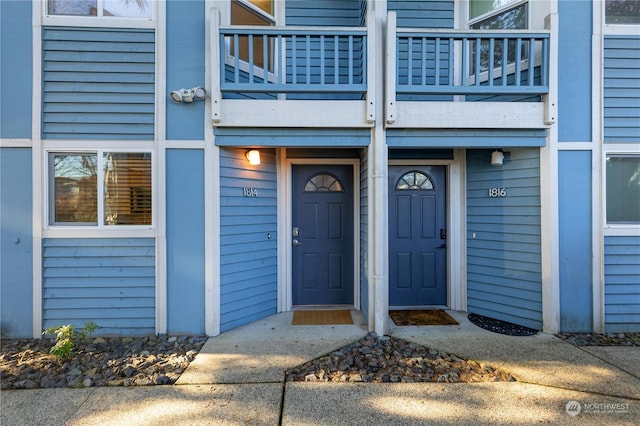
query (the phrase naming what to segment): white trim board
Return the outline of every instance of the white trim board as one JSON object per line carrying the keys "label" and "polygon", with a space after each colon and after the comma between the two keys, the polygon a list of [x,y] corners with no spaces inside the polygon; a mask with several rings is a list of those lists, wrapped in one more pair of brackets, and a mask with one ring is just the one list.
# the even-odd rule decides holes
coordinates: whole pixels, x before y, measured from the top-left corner
{"label": "white trim board", "polygon": [[33,144],[31,139],[3,138],[5,139],[0,139],[0,148],[32,148]]}
{"label": "white trim board", "polygon": [[222,99],[220,103],[221,118],[215,122],[215,126],[220,127],[312,127],[351,128],[367,128],[372,126],[371,122],[367,121],[367,102],[363,101],[289,100],[253,100],[249,102],[241,99]]}
{"label": "white trim board", "polygon": [[518,129],[549,128],[545,123],[545,107],[543,102],[519,102],[509,103],[487,102],[443,102],[397,101],[395,105],[395,118],[393,122],[386,122],[386,128],[452,128],[456,129],[471,128],[481,129],[486,128],[495,129],[499,128]]}

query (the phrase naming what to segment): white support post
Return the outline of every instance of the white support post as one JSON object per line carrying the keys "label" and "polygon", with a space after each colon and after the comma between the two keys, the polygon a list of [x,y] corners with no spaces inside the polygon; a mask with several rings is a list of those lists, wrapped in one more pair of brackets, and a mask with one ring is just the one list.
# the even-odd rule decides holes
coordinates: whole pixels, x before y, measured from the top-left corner
{"label": "white support post", "polygon": [[223,65],[220,60],[220,31],[221,15],[219,9],[215,8],[211,8],[210,13],[210,27],[211,31],[209,40],[211,84],[210,92],[211,106],[211,118],[213,123],[219,123],[221,120],[221,109],[222,99],[220,70]]}
{"label": "white support post", "polygon": [[42,148],[40,113],[41,115],[42,71],[41,63],[42,35],[41,19],[44,5],[34,1],[32,20],[33,25],[32,42],[33,77],[32,94],[32,127],[31,142],[32,164],[32,276],[33,283],[32,292],[32,338],[42,338],[43,324],[42,281],[42,240],[43,226],[48,217],[43,217],[44,207],[44,194],[48,184],[45,169],[46,158]]}
{"label": "white support post", "polygon": [[[155,256],[156,278],[155,295],[156,299],[155,310],[156,323],[155,330],[156,334],[166,334],[168,329],[167,266],[166,210],[166,121],[158,118],[155,122],[155,130],[156,138],[152,166],[154,197],[152,197],[154,215],[153,219],[155,231]],[[156,50],[156,62],[155,67],[156,75],[164,75],[164,67],[166,63],[166,10],[164,6],[157,8]],[[156,117],[166,117],[166,78],[158,78],[156,82]]]}
{"label": "white support post", "polygon": [[[213,129],[216,115],[220,117],[220,71],[218,42],[219,38],[220,10],[211,7],[208,11],[209,28],[211,32],[205,43],[206,54],[210,55],[209,60],[204,63],[209,65],[205,71],[205,75],[211,75],[211,86],[210,90],[212,103],[205,103],[204,138],[204,222],[205,244],[204,296],[205,334],[209,336],[215,336],[220,334],[220,237],[220,208],[219,203],[220,195],[219,178],[220,174],[219,165],[219,147],[215,146],[215,138]],[[212,117],[211,121],[207,120],[208,115]]]}
{"label": "white support post", "polygon": [[546,18],[551,33],[549,51],[549,92],[547,105],[554,104],[551,110],[553,117],[553,121],[548,131],[547,144],[540,150],[540,173],[541,177],[540,190],[542,203],[541,212],[541,227],[543,231],[541,235],[542,260],[542,307],[543,331],[547,333],[558,333],[560,326],[559,255],[559,228],[558,171],[558,129],[555,123],[556,116],[558,69],[557,65],[558,51],[558,16],[555,11]]}
{"label": "white support post", "polygon": [[592,307],[593,311],[592,332],[601,333],[605,332],[604,283],[604,213],[605,204],[603,198],[604,179],[603,170],[603,92],[603,71],[604,55],[603,46],[604,42],[602,27],[604,8],[602,2],[593,2],[592,65],[592,149],[591,153],[592,157]]}
{"label": "white support post", "polygon": [[395,122],[396,118],[396,53],[396,45],[397,21],[396,12],[392,11],[387,13],[386,34],[386,73],[384,81],[385,87],[385,101],[386,105],[385,112],[385,120],[387,124],[391,124]]}
{"label": "white support post", "polygon": [[[371,233],[370,238],[371,242],[369,256],[369,265],[370,289],[372,289],[374,305],[370,310],[373,314],[373,318],[368,318],[378,336],[388,332],[388,220],[388,156],[384,124],[381,120],[376,120],[376,124],[372,130],[371,146],[369,150],[369,181],[371,189],[368,213]],[[382,49],[384,38],[380,32],[374,40],[375,46],[377,47],[374,60],[375,69],[369,71],[374,72],[376,76],[374,86],[378,92],[378,97],[382,99],[385,79],[383,78],[384,62],[384,57]],[[383,25],[386,15],[386,2],[371,2],[375,18],[375,25]],[[384,113],[382,104],[378,103],[376,107],[376,116],[381,117]],[[387,80],[387,84],[395,91],[395,84]]]}

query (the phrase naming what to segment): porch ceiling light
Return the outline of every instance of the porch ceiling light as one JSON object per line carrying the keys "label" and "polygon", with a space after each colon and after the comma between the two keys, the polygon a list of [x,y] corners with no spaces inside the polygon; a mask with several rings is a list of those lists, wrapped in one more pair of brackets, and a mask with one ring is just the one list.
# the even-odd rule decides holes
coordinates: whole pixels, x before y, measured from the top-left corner
{"label": "porch ceiling light", "polygon": [[260,153],[258,150],[250,150],[245,153],[247,160],[248,160],[250,165],[259,165],[261,164]]}
{"label": "porch ceiling light", "polygon": [[504,154],[502,150],[496,150],[492,152],[491,157],[491,166],[498,167],[503,165],[504,161]]}
{"label": "porch ceiling light", "polygon": [[205,99],[206,95],[206,90],[202,87],[195,87],[191,89],[181,89],[170,92],[170,96],[173,102],[178,103],[190,103],[196,100],[201,100]]}

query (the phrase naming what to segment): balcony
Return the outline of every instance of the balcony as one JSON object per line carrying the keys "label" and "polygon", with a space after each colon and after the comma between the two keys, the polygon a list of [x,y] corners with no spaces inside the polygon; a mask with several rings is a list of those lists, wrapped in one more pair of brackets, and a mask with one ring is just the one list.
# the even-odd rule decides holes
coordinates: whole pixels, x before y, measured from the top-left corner
{"label": "balcony", "polygon": [[319,127],[371,127],[375,117],[372,108],[367,109],[368,41],[371,28],[363,27],[282,27],[220,26],[214,23],[212,34],[212,54],[215,62],[212,89],[213,106],[212,119],[216,126],[290,127],[310,126]]}
{"label": "balcony", "polygon": [[[211,43],[213,52],[212,119],[216,126],[281,127],[372,127],[379,118],[387,128],[545,128],[555,121],[555,104],[552,80],[554,49],[552,31],[440,30],[396,28],[395,12],[388,12],[385,39],[386,55],[382,55],[383,46],[372,46],[377,29],[372,14],[368,16],[368,27],[265,27],[221,26],[214,22]],[[384,99],[384,115],[376,117],[376,102]]]}
{"label": "balcony", "polygon": [[551,31],[505,30],[474,30],[460,31],[396,28],[395,13],[390,11],[387,22],[386,44],[388,52],[385,68],[385,127],[393,128],[546,128],[555,120],[555,103],[550,96],[550,88],[552,36]]}

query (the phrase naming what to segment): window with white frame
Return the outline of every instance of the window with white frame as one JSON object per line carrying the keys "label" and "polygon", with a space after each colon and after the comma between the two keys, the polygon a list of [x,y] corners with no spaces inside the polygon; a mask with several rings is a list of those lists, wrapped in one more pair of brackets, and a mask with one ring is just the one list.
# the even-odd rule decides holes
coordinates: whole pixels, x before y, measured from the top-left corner
{"label": "window with white frame", "polygon": [[41,6],[43,25],[52,26],[103,27],[124,28],[156,28],[156,15],[163,4],[155,0],[43,0],[38,2]]}
{"label": "window with white frame", "polygon": [[[499,29],[527,29],[529,26],[529,6],[528,1],[518,0],[469,0],[469,8],[468,25],[470,29],[484,30]],[[489,41],[487,40],[482,42],[479,50],[480,54],[481,71],[487,71],[489,62]],[[503,63],[503,40],[497,39],[494,44],[494,67],[501,67]],[[507,42],[507,63],[514,63],[516,58],[516,47],[517,43],[515,39],[512,39]],[[521,48],[521,60],[527,59],[528,46],[528,42],[523,42]],[[471,61],[471,65],[474,66],[474,61]],[[473,47],[473,53],[477,49]]]}
{"label": "window with white frame", "polygon": [[48,15],[83,16],[108,17],[147,18],[152,18],[154,10],[154,0],[48,0],[46,4],[47,8],[46,13]]}
{"label": "window with white frame", "polygon": [[[274,0],[232,0],[230,8],[230,24],[242,26],[274,26],[276,23],[275,10],[275,4]],[[273,60],[273,39],[268,39],[266,41],[261,37],[253,37],[252,43],[252,58],[249,58],[250,52],[249,43],[250,45],[249,36],[239,36],[237,46],[234,45],[234,40],[230,40],[230,51],[233,57],[238,56],[239,59],[246,62],[251,62],[254,66],[264,69],[265,65],[267,66],[269,71],[273,72],[274,65]],[[267,58],[267,64],[264,63],[265,53]]]}
{"label": "window with white frame", "polygon": [[608,154],[606,157],[605,173],[606,185],[606,216],[608,224],[640,224],[640,155],[628,154]]}
{"label": "window with white frame", "polygon": [[150,152],[119,152],[98,150],[90,152],[49,152],[49,224],[81,226],[152,225],[152,165]]}
{"label": "window with white frame", "polygon": [[528,28],[528,1],[518,0],[470,0],[469,5],[469,27],[473,29],[524,29]]}
{"label": "window with white frame", "polygon": [[605,0],[605,23],[609,25],[636,25],[640,24],[640,0]]}

